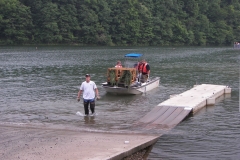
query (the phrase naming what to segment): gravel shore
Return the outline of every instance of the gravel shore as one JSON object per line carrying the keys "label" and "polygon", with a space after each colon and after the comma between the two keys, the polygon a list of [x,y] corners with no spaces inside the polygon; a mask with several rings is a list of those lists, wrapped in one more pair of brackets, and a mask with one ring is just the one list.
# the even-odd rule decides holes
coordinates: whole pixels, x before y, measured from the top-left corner
{"label": "gravel shore", "polygon": [[146,148],[135,153],[130,156],[124,158],[121,160],[147,160],[148,155],[152,149],[153,145],[151,146]]}

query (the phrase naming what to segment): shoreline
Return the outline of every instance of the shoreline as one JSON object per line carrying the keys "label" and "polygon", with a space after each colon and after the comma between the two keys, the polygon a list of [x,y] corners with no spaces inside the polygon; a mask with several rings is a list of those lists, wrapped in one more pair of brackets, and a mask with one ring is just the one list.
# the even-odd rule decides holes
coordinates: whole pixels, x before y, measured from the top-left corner
{"label": "shoreline", "polygon": [[[152,135],[124,133],[120,134],[116,133],[101,133],[93,132],[73,131],[61,129],[46,128],[36,127],[26,128],[23,124],[22,126],[0,125],[0,141],[2,145],[0,147],[0,159],[10,160],[15,159],[33,159],[37,160],[44,159],[79,159],[80,156],[82,160],[83,159],[119,159],[132,160],[128,158],[135,157],[140,157],[146,153],[146,148],[155,144],[159,137],[160,136]],[[128,143],[124,143],[127,139]]]}

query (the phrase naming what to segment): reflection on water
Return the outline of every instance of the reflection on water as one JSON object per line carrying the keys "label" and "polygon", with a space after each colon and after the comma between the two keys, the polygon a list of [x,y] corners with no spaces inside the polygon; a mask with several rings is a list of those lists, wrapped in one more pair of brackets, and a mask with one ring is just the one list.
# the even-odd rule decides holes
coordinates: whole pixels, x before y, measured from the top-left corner
{"label": "reflection on water", "polygon": [[[34,47],[1,47],[0,52],[0,123],[9,123],[55,127],[79,130],[86,130],[106,132],[135,132],[156,133],[160,134],[167,133],[166,135],[162,136],[149,155],[149,159],[193,159],[207,159],[215,157],[218,159],[234,159],[240,156],[238,150],[240,148],[239,135],[239,89],[239,62],[238,60],[239,52],[230,48],[225,48],[181,47],[173,49],[169,47],[155,48],[149,48],[145,47],[139,48],[92,48],[70,47],[57,47],[38,47],[37,51]],[[169,98],[169,95],[178,94],[191,88],[193,85],[204,83],[227,85],[232,88],[232,92],[231,97],[220,97],[216,105],[207,107],[197,114],[188,118],[174,129],[170,131],[148,130],[132,127],[136,121],[147,113],[156,105]],[[151,67],[151,77],[161,76],[161,82],[159,87],[143,95],[131,96],[116,96],[106,93],[100,84],[106,80],[106,69],[115,65],[117,60],[123,60],[123,56],[130,52],[136,52],[143,53],[145,58],[149,63]],[[96,82],[102,99],[96,102],[96,111],[98,115],[93,117],[77,116],[76,112],[84,112],[82,101],[77,102],[76,97],[81,82],[85,80],[84,75],[87,73],[91,74],[91,79]]]}
{"label": "reflection on water", "polygon": [[95,124],[95,119],[94,121],[95,117],[93,116],[84,116],[84,120],[85,124]]}

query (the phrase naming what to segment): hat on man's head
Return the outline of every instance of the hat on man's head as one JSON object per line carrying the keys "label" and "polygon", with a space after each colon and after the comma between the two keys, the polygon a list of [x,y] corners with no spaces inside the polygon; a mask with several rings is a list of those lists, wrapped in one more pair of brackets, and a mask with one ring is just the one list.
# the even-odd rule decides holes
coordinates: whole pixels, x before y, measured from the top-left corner
{"label": "hat on man's head", "polygon": [[90,77],[90,74],[86,74],[85,77]]}

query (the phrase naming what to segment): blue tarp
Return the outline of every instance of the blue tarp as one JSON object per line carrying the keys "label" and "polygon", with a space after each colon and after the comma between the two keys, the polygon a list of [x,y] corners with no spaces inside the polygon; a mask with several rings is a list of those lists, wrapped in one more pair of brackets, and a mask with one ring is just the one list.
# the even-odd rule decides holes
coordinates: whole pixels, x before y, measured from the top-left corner
{"label": "blue tarp", "polygon": [[137,58],[142,56],[142,54],[138,53],[129,53],[124,55],[126,56],[124,57],[133,57]]}

